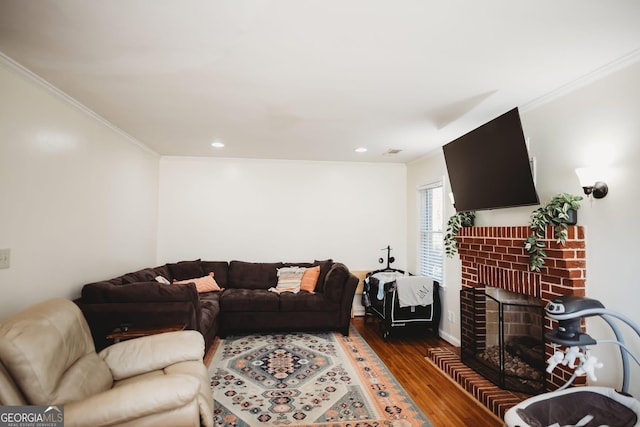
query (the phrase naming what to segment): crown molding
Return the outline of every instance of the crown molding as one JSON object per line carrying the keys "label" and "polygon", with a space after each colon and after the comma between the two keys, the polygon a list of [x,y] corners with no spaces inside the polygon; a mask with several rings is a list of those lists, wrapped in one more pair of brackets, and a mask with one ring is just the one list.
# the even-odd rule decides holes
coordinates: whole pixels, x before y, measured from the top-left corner
{"label": "crown molding", "polygon": [[605,65],[600,67],[589,73],[557,88],[546,94],[532,100],[518,107],[522,111],[529,111],[580,88],[596,81],[610,74],[628,66],[640,59],[640,48],[639,48]]}
{"label": "crown molding", "polygon": [[67,94],[44,79],[23,66],[2,52],[0,50],[0,61],[4,63],[10,68],[31,82],[47,91],[59,99],[73,107],[106,127],[133,144],[145,151],[159,157],[158,153],[134,137],[112,123],[74,98]]}

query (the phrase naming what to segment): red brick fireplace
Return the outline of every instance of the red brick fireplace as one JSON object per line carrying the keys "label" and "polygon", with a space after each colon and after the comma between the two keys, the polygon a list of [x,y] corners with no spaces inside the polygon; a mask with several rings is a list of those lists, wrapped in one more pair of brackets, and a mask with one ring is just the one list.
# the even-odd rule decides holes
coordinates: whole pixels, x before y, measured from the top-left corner
{"label": "red brick fireplace", "polygon": [[[563,246],[555,242],[553,227],[547,227],[545,242],[546,261],[540,272],[530,271],[528,254],[524,248],[524,241],[531,231],[528,226],[515,226],[511,227],[470,227],[462,228],[458,237],[458,250],[462,264],[462,288],[489,286],[539,298],[545,304],[558,295],[585,295],[586,270],[584,230],[582,226],[569,226],[567,240]],[[546,378],[549,389],[554,389],[564,384],[572,374],[572,370],[561,366]],[[555,326],[550,319],[545,319],[545,328],[548,333]],[[546,357],[552,356],[553,350],[552,344],[546,344]]]}
{"label": "red brick fireplace", "polygon": [[[528,226],[500,226],[496,227],[470,227],[462,228],[458,237],[458,250],[462,264],[462,288],[494,287],[516,293],[524,294],[539,298],[545,304],[555,297],[561,295],[585,295],[586,259],[584,228],[580,226],[569,226],[567,242],[562,246],[556,243],[552,226],[547,228],[545,242],[546,261],[540,272],[530,271],[528,254],[524,248],[524,240],[528,237],[530,230]],[[460,362],[459,356],[441,349],[433,349],[427,356],[431,360],[448,374],[479,401],[500,417],[510,407],[527,397],[526,395],[502,390]],[[564,384],[572,374],[572,370],[558,365],[551,375],[547,374],[547,387],[552,390]],[[557,325],[549,319],[544,318],[544,327],[547,332]],[[550,357],[553,351],[553,345],[546,343],[545,348],[545,358]],[[577,378],[576,384],[584,383],[584,378]]]}

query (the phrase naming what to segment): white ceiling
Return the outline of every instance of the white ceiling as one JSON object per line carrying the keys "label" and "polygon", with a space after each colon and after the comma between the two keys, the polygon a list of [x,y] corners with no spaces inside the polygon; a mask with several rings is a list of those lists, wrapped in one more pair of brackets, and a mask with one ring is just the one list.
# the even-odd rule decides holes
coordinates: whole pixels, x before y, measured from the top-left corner
{"label": "white ceiling", "polygon": [[[159,154],[172,155],[385,162],[406,162],[419,157],[516,106],[522,106],[622,58],[636,55],[640,48],[640,0],[260,0],[50,0],[46,1],[0,0],[0,52],[52,84]],[[227,145],[218,151],[209,145],[216,138]],[[364,155],[353,152],[359,145],[370,149]],[[398,154],[385,154],[390,149],[403,150]]]}

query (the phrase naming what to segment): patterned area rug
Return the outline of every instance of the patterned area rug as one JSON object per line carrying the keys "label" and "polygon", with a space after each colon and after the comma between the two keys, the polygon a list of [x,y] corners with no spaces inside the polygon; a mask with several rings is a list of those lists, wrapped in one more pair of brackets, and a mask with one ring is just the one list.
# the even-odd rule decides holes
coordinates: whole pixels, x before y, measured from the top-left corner
{"label": "patterned area rug", "polygon": [[252,427],[267,426],[365,427],[369,426],[424,427],[432,425],[390,373],[386,367],[356,331],[352,327],[349,338],[337,333],[300,333],[230,336],[218,343],[209,368],[214,399],[214,420],[216,426]]}

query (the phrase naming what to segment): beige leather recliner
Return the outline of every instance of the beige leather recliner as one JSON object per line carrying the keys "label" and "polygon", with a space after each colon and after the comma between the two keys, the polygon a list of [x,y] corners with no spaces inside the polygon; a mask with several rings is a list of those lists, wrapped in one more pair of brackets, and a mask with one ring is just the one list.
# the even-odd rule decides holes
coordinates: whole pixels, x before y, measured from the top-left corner
{"label": "beige leather recliner", "polygon": [[0,323],[0,405],[64,405],[65,426],[132,426],[211,427],[213,423],[213,399],[206,367],[203,363],[204,341],[200,333],[193,331],[172,332],[121,342],[96,353],[92,338],[86,321],[78,307],[71,300],[53,299],[32,306]]}

